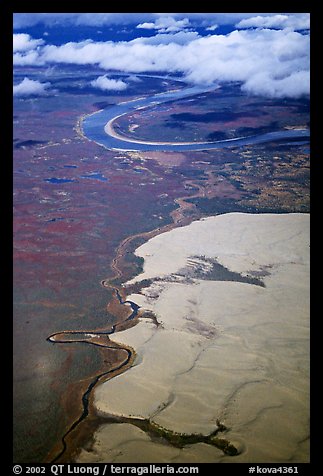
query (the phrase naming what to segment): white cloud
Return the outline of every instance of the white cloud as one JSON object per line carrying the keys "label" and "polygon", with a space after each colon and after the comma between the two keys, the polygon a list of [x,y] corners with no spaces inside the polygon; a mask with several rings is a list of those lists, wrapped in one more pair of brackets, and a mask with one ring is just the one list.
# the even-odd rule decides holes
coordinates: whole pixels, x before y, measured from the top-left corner
{"label": "white cloud", "polygon": [[14,66],[28,66],[26,65],[39,66],[44,64],[44,63],[40,58],[39,52],[35,50],[32,50],[25,53],[15,53],[13,56],[13,62]]}
{"label": "white cloud", "polygon": [[154,22],[143,22],[145,23],[138,24],[136,28],[149,29],[155,29],[156,26]]}
{"label": "white cloud", "polygon": [[191,31],[183,30],[178,32],[170,33],[157,33],[156,35],[149,37],[143,37],[137,38],[131,41],[132,44],[136,43],[156,45],[162,44],[166,44],[175,43],[184,45],[200,37],[196,31]]}
{"label": "white cloud", "polygon": [[220,26],[217,24],[213,24],[215,25],[211,25],[205,29],[208,31],[214,31]]}
{"label": "white cloud", "polygon": [[239,28],[248,28],[252,27],[261,28],[279,28],[277,29],[289,28],[295,30],[305,30],[310,28],[310,15],[307,13],[303,13],[301,14],[294,14],[290,15],[284,14],[279,14],[271,16],[262,16],[258,15],[250,18],[241,20],[236,26]]}
{"label": "white cloud", "polygon": [[29,34],[21,33],[17,34],[13,34],[13,51],[16,52],[23,52],[34,49],[38,46],[44,44],[44,40],[40,39],[32,39]]}
{"label": "white cloud", "polygon": [[94,87],[98,88],[105,91],[110,90],[120,91],[126,89],[127,85],[124,81],[120,80],[110,79],[107,75],[103,75],[92,81],[91,80],[91,85]]}
{"label": "white cloud", "polygon": [[[309,52],[310,34],[302,34],[287,28],[282,30],[257,28],[257,29],[236,30],[226,35],[209,35],[202,38],[195,32],[185,30],[173,33],[161,33],[149,38],[137,38],[131,41],[111,42],[96,42],[89,40],[76,43],[72,42],[59,46],[53,45],[39,46],[35,49],[15,53],[14,64],[40,65],[62,63],[89,65],[96,65],[108,71],[112,70],[133,73],[154,72],[181,73],[190,83],[211,85],[227,81],[240,81],[247,92],[255,94],[265,94],[271,96],[298,96],[309,93]],[[95,85],[99,87],[100,82],[105,87],[126,88],[125,84],[116,84],[106,76]],[[305,80],[301,86],[301,77]],[[260,80],[262,74],[264,85]]]}
{"label": "white cloud", "polygon": [[188,18],[184,18],[181,20],[176,20],[170,16],[165,17],[156,18],[155,22],[145,22],[137,25],[137,28],[148,29],[155,29],[162,33],[166,33],[177,32],[188,27],[190,23]]}
{"label": "white cloud", "polygon": [[140,77],[139,77],[135,75],[130,75],[129,77],[128,75],[128,80],[134,82],[138,83],[143,81],[142,80]]}
{"label": "white cloud", "polygon": [[268,72],[255,74],[246,81],[242,87],[242,90],[252,94],[256,90],[258,94],[271,97],[276,97],[280,98],[287,97],[299,97],[305,95],[307,95],[310,89],[310,78],[309,71],[296,71],[287,76],[282,78],[272,78]]}
{"label": "white cloud", "polygon": [[18,84],[13,86],[13,92],[14,96],[21,96],[19,97],[34,95],[40,95],[44,94],[45,90],[52,85],[48,82],[44,83],[34,80],[30,80],[29,78],[25,77],[22,82]]}

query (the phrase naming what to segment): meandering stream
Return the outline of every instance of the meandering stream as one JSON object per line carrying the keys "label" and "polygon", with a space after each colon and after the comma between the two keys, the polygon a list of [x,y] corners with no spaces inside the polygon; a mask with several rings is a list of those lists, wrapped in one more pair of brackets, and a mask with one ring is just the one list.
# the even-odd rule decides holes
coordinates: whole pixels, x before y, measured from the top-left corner
{"label": "meandering stream", "polygon": [[[72,423],[72,424],[62,437],[62,449],[51,462],[54,463],[65,453],[67,447],[66,442],[66,437],[89,415],[89,398],[93,389],[100,380],[104,378],[104,381],[111,374],[115,374],[120,371],[128,365],[132,358],[134,353],[131,349],[120,345],[117,346],[109,340],[109,336],[117,331],[117,330],[119,324],[112,325],[111,330],[103,332],[89,331],[65,331],[53,334],[48,337],[47,341],[55,343],[65,344],[76,343],[85,343],[105,348],[125,351],[127,355],[125,359],[116,366],[96,376],[91,382],[82,396],[82,401],[83,411],[79,418]],[[131,301],[123,300],[118,288],[114,288],[115,295],[121,305],[129,304],[133,312],[122,323],[132,320],[136,317],[140,308],[137,304]],[[108,287],[107,280],[103,282],[104,287]],[[101,342],[96,341],[102,338],[102,336],[106,338]]]}

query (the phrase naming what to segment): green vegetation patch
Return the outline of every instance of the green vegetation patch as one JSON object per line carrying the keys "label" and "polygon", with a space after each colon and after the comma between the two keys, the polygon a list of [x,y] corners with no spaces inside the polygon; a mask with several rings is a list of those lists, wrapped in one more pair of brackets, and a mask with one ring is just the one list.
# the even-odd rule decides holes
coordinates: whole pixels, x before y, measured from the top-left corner
{"label": "green vegetation patch", "polygon": [[238,449],[231,443],[226,439],[215,436],[220,432],[227,430],[227,429],[224,425],[217,421],[218,428],[214,431],[208,435],[204,435],[200,433],[196,433],[190,434],[174,432],[159,425],[154,422],[147,421],[148,431],[160,437],[165,439],[172,445],[179,448],[183,448],[184,446],[199,443],[203,443],[212,445],[221,450],[226,454],[233,456],[238,455],[239,453]]}

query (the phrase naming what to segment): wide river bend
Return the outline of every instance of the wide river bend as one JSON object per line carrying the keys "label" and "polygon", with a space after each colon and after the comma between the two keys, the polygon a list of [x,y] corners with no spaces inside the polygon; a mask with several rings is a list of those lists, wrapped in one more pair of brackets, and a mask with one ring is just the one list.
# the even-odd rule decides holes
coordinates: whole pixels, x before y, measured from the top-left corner
{"label": "wide river bend", "polygon": [[211,142],[180,142],[178,143],[170,142],[147,141],[135,139],[128,136],[122,136],[116,133],[113,128],[113,124],[114,120],[123,115],[159,104],[191,96],[208,92],[214,90],[214,86],[211,87],[191,86],[183,89],[173,90],[169,92],[155,94],[148,97],[140,97],[134,100],[122,102],[84,117],[82,123],[83,134],[90,140],[95,142],[109,149],[124,151],[177,151],[204,150],[257,144],[266,142],[286,140],[290,139],[295,143],[299,138],[299,143],[307,142],[310,135],[309,129],[287,129],[251,136]]}

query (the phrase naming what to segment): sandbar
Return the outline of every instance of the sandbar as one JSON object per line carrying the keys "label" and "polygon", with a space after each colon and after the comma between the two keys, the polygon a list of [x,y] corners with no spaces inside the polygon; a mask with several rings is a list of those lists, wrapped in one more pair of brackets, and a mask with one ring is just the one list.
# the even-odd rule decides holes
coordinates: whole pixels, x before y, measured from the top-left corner
{"label": "sandbar", "polygon": [[[135,254],[145,259],[143,272],[125,284],[125,288],[143,280],[151,280],[149,286],[126,298],[154,312],[160,324],[157,328],[151,320],[142,318],[136,326],[111,336],[111,340],[133,347],[137,355],[133,366],[126,372],[98,386],[94,393],[94,406],[100,415],[131,419],[124,423],[102,425],[95,434],[91,452],[83,448],[76,461],[137,462],[278,462],[309,462],[309,243],[309,214],[258,214],[230,213],[203,219],[154,237],[137,249]],[[207,435],[216,430],[220,422],[227,430],[220,434],[237,448],[239,454],[231,456],[208,444],[199,443],[177,448],[151,437],[142,430],[128,423],[134,418],[152,422],[159,427],[175,433]]]}
{"label": "sandbar", "polygon": [[[112,137],[126,142],[142,144],[149,145],[205,145],[205,141],[197,142],[178,142],[156,141],[149,141],[137,139],[123,135],[117,133],[113,127],[113,123],[119,118],[123,116],[129,114],[126,112],[115,117],[107,122],[104,128],[105,133]],[[143,109],[147,107],[144,106],[136,109]],[[238,140],[236,139],[229,139],[232,140]],[[242,139],[243,137],[238,138]],[[230,140],[225,140],[228,141]]]}

